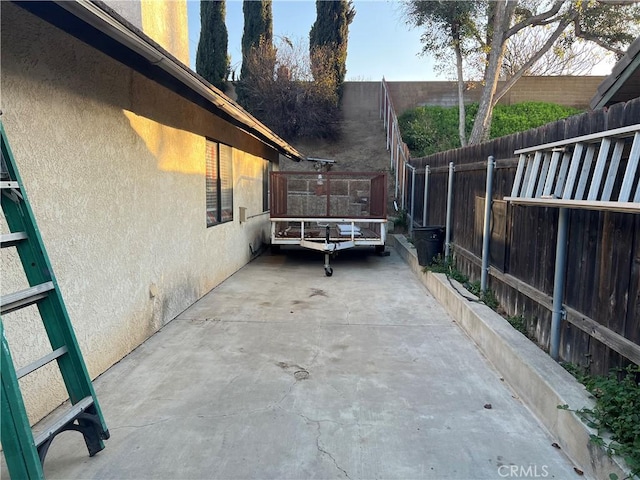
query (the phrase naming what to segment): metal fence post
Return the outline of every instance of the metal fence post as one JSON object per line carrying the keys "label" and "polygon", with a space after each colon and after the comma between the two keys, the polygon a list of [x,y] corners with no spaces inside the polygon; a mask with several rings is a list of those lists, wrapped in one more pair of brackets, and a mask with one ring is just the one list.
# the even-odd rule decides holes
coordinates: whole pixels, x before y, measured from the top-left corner
{"label": "metal fence post", "polygon": [[557,361],[559,357],[561,326],[564,313],[563,304],[563,299],[565,279],[567,255],[568,221],[568,208],[560,208],[559,211],[555,266],[552,317],[550,337],[550,354],[553,359]]}
{"label": "metal fence post", "polygon": [[380,119],[382,119],[383,115],[383,100],[384,80],[384,76],[380,84],[380,88],[379,105],[379,109]]}
{"label": "metal fence post", "polygon": [[429,184],[429,180],[430,168],[427,164],[425,167],[425,182],[423,198],[423,227],[427,227],[428,209],[428,202]]}
{"label": "metal fence post", "polygon": [[407,171],[407,165],[404,158],[398,157],[399,161],[398,164],[400,169],[400,160],[402,160],[402,175],[401,179],[400,186],[401,191],[400,192],[402,200],[402,209],[406,211],[406,205],[407,201],[406,197],[407,191],[406,187]]}
{"label": "metal fence post", "polygon": [[415,202],[415,188],[416,168],[408,164],[407,163],[407,167],[411,169],[412,173],[412,184],[410,200],[410,213],[409,236],[412,237],[414,218],[415,210],[414,206]]}
{"label": "metal fence post", "polygon": [[486,293],[490,259],[490,246],[491,224],[492,187],[495,162],[493,156],[489,156],[487,163],[486,194],[485,192],[485,207],[484,224],[483,237],[482,258],[481,285],[481,291]]}
{"label": "metal fence post", "polygon": [[398,194],[399,176],[399,167],[397,159],[397,157],[396,157],[394,166],[395,174],[395,198],[398,199]]}
{"label": "metal fence post", "polygon": [[452,214],[453,192],[454,163],[450,161],[449,166],[449,174],[448,183],[447,198],[446,221],[445,244],[445,258],[449,259],[451,252],[450,244],[451,242],[451,226]]}

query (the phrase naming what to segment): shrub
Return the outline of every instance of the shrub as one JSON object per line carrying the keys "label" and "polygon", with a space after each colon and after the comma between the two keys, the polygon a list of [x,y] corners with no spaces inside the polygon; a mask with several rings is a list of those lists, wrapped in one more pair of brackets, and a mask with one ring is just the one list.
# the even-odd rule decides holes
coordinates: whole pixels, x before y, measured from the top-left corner
{"label": "shrub", "polygon": [[[413,156],[418,157],[426,156],[438,152],[460,147],[458,128],[458,107],[447,108],[435,106],[423,106],[408,110],[399,117],[399,124],[403,139],[407,144]],[[495,138],[530,129],[579,113],[578,109],[542,102],[526,102],[512,105],[499,105],[495,106],[490,138]],[[470,134],[478,108],[478,103],[465,106],[465,130]]]}
{"label": "shrub", "polygon": [[[608,376],[592,376],[572,364],[563,366],[579,380],[595,398],[595,405],[593,409],[583,408],[576,411],[591,428],[597,429],[598,435],[591,434],[591,441],[606,448],[608,453],[621,456],[625,461],[631,470],[631,478],[640,472],[640,414],[638,408],[640,404],[640,366],[631,364],[624,369],[619,368],[611,371]],[[609,432],[611,438],[608,442],[601,436],[602,432]],[[559,409],[569,410],[569,405],[559,405]],[[610,474],[610,479],[614,480],[618,478],[615,474]]]}
{"label": "shrub", "polygon": [[525,102],[512,105],[497,105],[494,109],[494,113],[490,137],[496,138],[514,133],[531,129],[581,112],[580,110],[555,104],[540,102]]}

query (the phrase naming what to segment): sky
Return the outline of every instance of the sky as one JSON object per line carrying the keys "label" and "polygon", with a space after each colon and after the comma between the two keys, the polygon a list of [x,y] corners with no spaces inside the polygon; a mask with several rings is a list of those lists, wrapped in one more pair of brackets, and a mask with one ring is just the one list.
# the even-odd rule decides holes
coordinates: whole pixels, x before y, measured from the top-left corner
{"label": "sky", "polygon": [[[416,29],[410,29],[403,22],[399,8],[399,2],[390,0],[354,0],[356,14],[354,20],[349,29],[346,80],[369,81],[380,81],[384,76],[387,80],[400,81],[449,80],[448,78],[438,78],[433,70],[433,62],[428,58],[421,55],[420,32]],[[308,43],[309,32],[316,16],[315,0],[274,0],[272,9],[274,36],[286,36],[296,43],[300,40]],[[226,23],[229,37],[228,50],[231,57],[231,67],[239,72],[241,61],[241,41],[243,29],[242,0],[226,0]],[[200,28],[199,0],[188,0],[190,57],[191,67],[195,69],[195,60]]]}

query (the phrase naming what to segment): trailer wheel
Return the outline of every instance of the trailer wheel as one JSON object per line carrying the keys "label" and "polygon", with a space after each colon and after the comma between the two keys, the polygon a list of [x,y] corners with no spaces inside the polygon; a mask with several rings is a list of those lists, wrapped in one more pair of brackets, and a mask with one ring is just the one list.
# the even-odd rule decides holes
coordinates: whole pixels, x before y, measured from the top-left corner
{"label": "trailer wheel", "polygon": [[333,273],[333,271],[332,267],[325,267],[325,274],[327,277],[331,277]]}

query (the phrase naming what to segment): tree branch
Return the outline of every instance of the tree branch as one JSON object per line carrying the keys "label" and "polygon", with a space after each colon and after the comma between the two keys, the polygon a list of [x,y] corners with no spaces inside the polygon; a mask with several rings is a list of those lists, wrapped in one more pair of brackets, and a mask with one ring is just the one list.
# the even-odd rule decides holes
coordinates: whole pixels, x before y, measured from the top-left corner
{"label": "tree branch", "polygon": [[506,82],[493,98],[492,104],[494,107],[497,103],[529,69],[536,62],[549,50],[571,22],[575,20],[578,12],[574,12],[572,16],[561,21],[553,33],[541,48],[514,74]]}
{"label": "tree branch", "polygon": [[593,34],[583,31],[578,18],[577,17],[573,19],[574,29],[575,36],[594,43],[605,49],[614,53],[619,57],[623,56],[625,52],[608,44],[603,40],[597,36]]}
{"label": "tree branch", "polygon": [[529,17],[515,25],[505,32],[505,40],[512,36],[521,30],[529,26],[536,26],[551,23],[556,20],[549,20],[559,12],[563,4],[565,3],[564,0],[556,0],[551,8],[547,11],[540,14]]}

